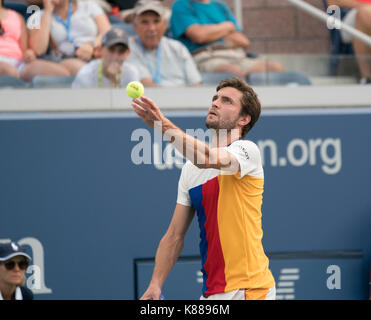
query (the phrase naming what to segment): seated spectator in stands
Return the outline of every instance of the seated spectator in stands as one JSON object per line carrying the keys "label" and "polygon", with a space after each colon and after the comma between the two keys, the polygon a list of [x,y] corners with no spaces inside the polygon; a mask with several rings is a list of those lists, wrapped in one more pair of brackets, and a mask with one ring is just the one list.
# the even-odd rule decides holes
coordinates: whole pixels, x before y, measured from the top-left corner
{"label": "seated spectator in stands", "polygon": [[[92,1],[47,0],[43,0],[44,8],[41,12],[41,24],[39,29],[30,29],[30,37],[29,42],[30,46],[35,52],[37,56],[41,56],[51,61],[36,61],[29,66],[27,76],[29,81],[34,75],[75,75],[84,64],[94,58],[95,54],[95,48],[100,44],[101,38],[106,31],[110,29],[110,24],[107,17],[99,6]],[[44,56],[47,52],[51,48],[51,53],[46,57]]]}
{"label": "seated spectator in stands", "polygon": [[130,81],[139,81],[139,74],[135,66],[125,62],[130,53],[128,45],[128,37],[122,29],[118,28],[112,28],[102,37],[102,45],[97,49],[101,51],[101,59],[93,60],[81,68],[76,76],[72,85],[72,88],[98,88],[102,87],[125,88]]}
{"label": "seated spectator in stands", "polygon": [[[329,0],[327,5],[336,5],[340,7],[351,9],[344,18],[343,22],[371,36],[371,0]],[[342,39],[344,43],[352,43],[353,47],[358,63],[361,75],[361,84],[371,84],[371,47],[359,40],[353,37],[345,31],[341,30]]]}
{"label": "seated spectator in stands", "polygon": [[5,9],[3,6],[3,0],[0,0],[0,75],[6,75],[16,77],[20,77],[21,74],[25,66],[25,63],[30,62],[36,59],[34,52],[30,49],[27,48],[27,34],[26,25],[23,17],[13,10]]}
{"label": "seated spectator in stands", "polygon": [[179,41],[183,42],[192,54],[200,71],[203,72],[223,72],[235,74],[241,78],[253,72],[279,72],[283,71],[283,67],[279,63],[245,57],[250,43],[246,36],[241,32],[231,11],[227,5],[222,1],[202,0],[176,0],[172,6],[172,14],[170,22],[172,36]]}
{"label": "seated spectator in stands", "polygon": [[[110,23],[115,26],[122,28],[128,35],[135,35],[135,31],[132,23],[134,18],[134,8],[136,4],[140,0],[93,0],[96,2],[103,8],[108,15]],[[146,0],[151,1],[153,0]]]}
{"label": "seated spectator in stands", "polygon": [[167,27],[166,12],[165,8],[160,1],[152,0],[154,1],[140,1],[134,10],[134,19],[133,23],[137,36],[129,38],[129,46],[131,54],[128,60],[138,68],[142,83],[146,86],[198,86],[201,81],[201,76],[187,48],[181,42],[165,37],[164,33]]}

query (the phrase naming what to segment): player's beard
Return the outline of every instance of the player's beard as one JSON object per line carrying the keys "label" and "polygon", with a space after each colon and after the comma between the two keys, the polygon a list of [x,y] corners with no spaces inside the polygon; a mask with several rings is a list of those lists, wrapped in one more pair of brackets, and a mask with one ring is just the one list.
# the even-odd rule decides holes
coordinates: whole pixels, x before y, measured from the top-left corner
{"label": "player's beard", "polygon": [[205,126],[209,129],[213,129],[217,131],[217,130],[221,129],[230,130],[235,129],[240,116],[237,116],[236,119],[221,119],[218,115],[214,115],[212,116],[216,119],[210,119],[208,114],[205,121]]}

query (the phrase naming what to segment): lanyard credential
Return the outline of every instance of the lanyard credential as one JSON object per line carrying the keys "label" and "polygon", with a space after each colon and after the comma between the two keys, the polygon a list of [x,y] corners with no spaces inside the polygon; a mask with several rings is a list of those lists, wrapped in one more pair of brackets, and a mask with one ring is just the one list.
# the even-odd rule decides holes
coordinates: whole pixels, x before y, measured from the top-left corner
{"label": "lanyard credential", "polygon": [[146,59],[147,65],[149,69],[153,79],[155,83],[160,84],[162,80],[161,69],[161,59],[162,61],[161,52],[161,40],[159,44],[158,43],[157,52],[157,69],[155,73],[154,71],[149,60],[147,57],[146,51],[138,36],[137,35],[136,39]]}
{"label": "lanyard credential", "polygon": [[71,35],[70,29],[71,25],[72,9],[72,2],[70,2],[69,5],[67,19],[65,22],[58,14],[54,13],[54,15],[58,22],[62,24],[65,28],[67,32],[67,37],[69,42],[73,43],[73,39]]}

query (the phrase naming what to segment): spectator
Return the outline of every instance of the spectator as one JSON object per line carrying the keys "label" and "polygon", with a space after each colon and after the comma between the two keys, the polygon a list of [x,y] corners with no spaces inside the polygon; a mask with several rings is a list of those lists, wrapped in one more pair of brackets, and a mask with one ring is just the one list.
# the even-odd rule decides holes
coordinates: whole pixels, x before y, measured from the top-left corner
{"label": "spectator", "polygon": [[35,55],[33,51],[27,48],[27,34],[26,25],[23,17],[14,11],[3,8],[3,0],[0,0],[0,75],[5,75],[17,77],[20,77],[26,63],[35,60]]}
{"label": "spectator", "polygon": [[110,87],[126,87],[129,82],[139,80],[139,74],[135,67],[126,62],[125,61],[130,53],[128,46],[128,37],[122,29],[118,28],[113,28],[107,32],[102,39],[101,52],[101,59],[91,61],[80,69],[72,85],[73,88],[87,88]]}
{"label": "spectator", "polygon": [[129,38],[129,46],[131,54],[128,60],[137,66],[141,78],[141,82],[146,86],[196,86],[200,84],[201,80],[201,76],[190,54],[184,45],[178,41],[164,36],[164,33],[167,27],[166,12],[165,8],[160,1],[153,0],[149,2],[140,1],[134,10],[134,19],[133,23],[137,36]]}
{"label": "spectator", "polygon": [[[346,15],[343,22],[371,36],[371,0],[329,0],[327,5],[336,5],[340,7],[351,9]],[[345,31],[341,30],[342,39],[344,43],[352,43],[353,47],[358,63],[361,75],[360,84],[371,84],[371,47],[359,40],[355,38]]]}
{"label": "spectator", "polygon": [[45,55],[51,46],[51,53],[48,57],[49,61],[37,61],[31,65],[28,71],[27,78],[29,81],[35,74],[44,75],[75,75],[84,64],[95,56],[95,48],[100,44],[101,38],[106,31],[110,29],[110,24],[107,17],[99,6],[91,1],[55,0],[44,0],[44,9],[40,11],[42,16],[41,21],[40,28],[30,30],[30,46],[39,57]]}
{"label": "spectator", "polygon": [[[109,19],[112,25],[117,26],[123,29],[129,35],[135,35],[135,31],[132,23],[134,19],[134,8],[138,0],[94,0],[108,13]],[[168,8],[169,14],[170,18],[170,10]],[[146,0],[151,1],[153,0]]]}
{"label": "spectator", "polygon": [[12,242],[4,244],[0,244],[0,300],[33,300],[33,294],[31,290],[23,286],[25,279],[25,272],[31,259],[29,255],[27,255],[19,244]]}
{"label": "spectator", "polygon": [[223,72],[232,73],[242,78],[252,72],[266,72],[268,71],[279,72],[283,71],[283,67],[279,63],[245,57],[246,51],[250,44],[246,36],[241,32],[231,11],[227,5],[222,1],[200,0],[178,0],[173,3],[170,23],[172,35],[174,38],[183,42],[192,54],[200,71],[203,72]]}

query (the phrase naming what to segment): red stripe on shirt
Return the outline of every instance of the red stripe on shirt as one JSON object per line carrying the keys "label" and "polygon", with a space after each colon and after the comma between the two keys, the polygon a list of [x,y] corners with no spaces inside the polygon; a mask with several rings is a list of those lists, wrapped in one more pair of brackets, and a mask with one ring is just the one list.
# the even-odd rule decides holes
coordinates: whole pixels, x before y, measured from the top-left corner
{"label": "red stripe on shirt", "polygon": [[218,224],[218,212],[219,186],[218,177],[215,177],[204,184],[202,188],[202,194],[203,198],[202,205],[204,209],[206,218],[205,226],[206,236],[208,247],[207,256],[204,269],[208,275],[206,286],[208,289],[205,293],[206,297],[215,293],[224,292],[226,284],[225,273],[225,263],[221,245]]}

